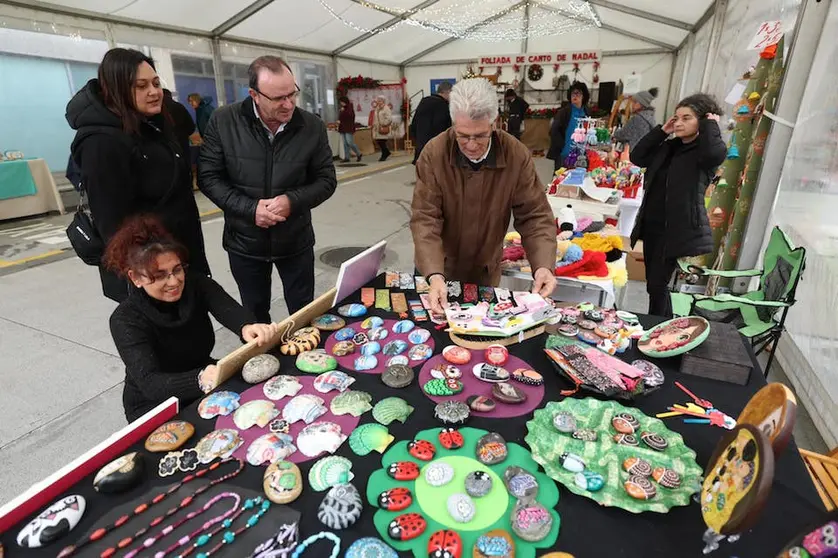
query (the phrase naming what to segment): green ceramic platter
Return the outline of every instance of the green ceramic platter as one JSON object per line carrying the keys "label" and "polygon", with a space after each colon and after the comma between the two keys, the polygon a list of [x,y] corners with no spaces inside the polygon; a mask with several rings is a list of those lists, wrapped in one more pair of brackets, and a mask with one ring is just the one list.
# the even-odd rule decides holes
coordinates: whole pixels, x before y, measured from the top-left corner
{"label": "green ceramic platter", "polygon": [[[580,399],[566,398],[560,402],[549,402],[544,409],[535,411],[533,420],[527,423],[528,434],[524,439],[531,449],[533,459],[544,467],[547,474],[574,493],[592,499],[604,506],[621,508],[634,513],[650,512],[667,513],[672,507],[689,505],[691,496],[699,490],[702,470],[695,461],[696,453],[686,446],[681,436],[669,430],[661,420],[648,417],[636,409],[626,407],[613,401],[602,401],[592,398]],[[666,489],[652,481],[657,490],[657,495],[649,501],[635,500],[626,493],[623,484],[629,475],[622,468],[623,460],[636,456],[646,460],[653,467],[665,467],[676,471],[682,478],[682,485],[676,489]],[[664,453],[653,450],[641,443],[636,448],[619,445],[611,438],[616,432],[611,425],[611,420],[617,413],[629,412],[641,423],[638,432],[651,432],[664,437],[669,445]],[[602,474],[606,484],[600,491],[591,492],[576,485],[574,479],[575,473],[566,470],[558,463],[559,456],[566,452],[576,454],[586,462],[587,469]],[[560,411],[570,412],[577,419],[577,428],[597,430],[598,434],[597,442],[583,442],[555,429],[552,418]]]}
{"label": "green ceramic platter", "polygon": [[[659,324],[644,334],[638,342],[638,349],[645,355],[656,358],[665,358],[680,355],[697,347],[708,338],[710,330],[710,324],[705,318],[697,316],[687,316],[689,317],[676,318]],[[663,334],[669,336],[672,343],[659,348],[655,346],[654,338]],[[675,330],[683,330],[680,334]],[[664,330],[669,330],[668,335]],[[674,347],[668,349],[665,347]]]}

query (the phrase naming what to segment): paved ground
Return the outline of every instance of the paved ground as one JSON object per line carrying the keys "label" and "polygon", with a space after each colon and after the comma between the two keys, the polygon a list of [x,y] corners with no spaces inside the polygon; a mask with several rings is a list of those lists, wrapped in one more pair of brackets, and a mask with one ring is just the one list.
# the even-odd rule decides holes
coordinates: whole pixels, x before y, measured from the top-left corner
{"label": "paved ground", "polygon": [[[116,354],[106,322],[115,305],[101,295],[98,273],[73,256],[64,242],[63,230],[70,217],[50,217],[0,224],[0,371],[3,388],[0,392],[0,469],[3,473],[0,488],[0,505],[96,444],[125,424],[121,402],[123,364]],[[413,269],[413,246],[408,227],[414,172],[406,157],[396,158],[382,165],[374,162],[362,171],[377,170],[376,174],[359,176],[357,168],[339,169],[341,182],[334,197],[313,213],[317,238],[316,294],[333,287],[338,271],[320,262],[319,256],[331,247],[368,246],[382,239],[389,241],[385,267],[396,269]],[[233,296],[238,296],[221,243],[223,219],[211,203],[199,195],[208,257],[215,277]],[[823,443],[805,413],[801,413],[797,435],[802,446],[823,452]],[[629,284],[624,301],[624,308],[643,313],[647,305],[643,283]],[[214,356],[221,357],[239,344],[237,335],[219,328]],[[276,321],[287,315],[278,279],[274,280],[272,314]],[[536,162],[543,179],[550,175],[550,162],[541,159]]]}

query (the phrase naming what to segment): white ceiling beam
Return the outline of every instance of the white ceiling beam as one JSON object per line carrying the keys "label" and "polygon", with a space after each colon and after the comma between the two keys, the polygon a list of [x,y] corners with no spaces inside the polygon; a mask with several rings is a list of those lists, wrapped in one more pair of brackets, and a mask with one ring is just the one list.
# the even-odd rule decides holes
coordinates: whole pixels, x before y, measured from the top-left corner
{"label": "white ceiling beam", "polygon": [[630,7],[608,0],[588,0],[589,4],[635,16],[654,22],[688,31],[693,30],[693,25],[689,23]]}
{"label": "white ceiling beam", "polygon": [[[436,4],[440,0],[427,0],[412,8],[407,13],[395,17],[387,21],[373,29],[338,47],[332,51],[332,55],[337,55],[363,42],[396,24],[407,19],[413,14],[421,10]],[[358,0],[352,0],[358,3]]]}
{"label": "white ceiling beam", "polygon": [[[602,51],[602,55],[609,58],[626,56],[672,54],[672,49],[668,48],[649,48],[647,49],[634,49],[622,50]],[[414,62],[408,65],[408,68],[448,65],[476,65],[480,59],[451,59],[447,60],[421,61]]]}
{"label": "white ceiling beam", "polygon": [[221,36],[271,4],[275,0],[257,0],[234,15],[211,31],[211,35],[215,37],[219,37]]}
{"label": "white ceiling beam", "polygon": [[697,32],[715,13],[716,7],[716,3],[714,0],[699,20],[695,24],[692,28],[692,32]]}

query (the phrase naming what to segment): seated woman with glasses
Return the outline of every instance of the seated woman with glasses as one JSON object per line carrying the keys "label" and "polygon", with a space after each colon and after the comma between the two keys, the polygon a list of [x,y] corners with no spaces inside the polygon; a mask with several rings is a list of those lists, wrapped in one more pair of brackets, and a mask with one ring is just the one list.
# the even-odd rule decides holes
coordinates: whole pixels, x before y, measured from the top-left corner
{"label": "seated woman with glasses", "polygon": [[128,219],[109,241],[104,258],[105,265],[120,277],[128,279],[132,286],[130,294],[110,316],[110,329],[117,349],[126,366],[126,377],[123,392],[123,403],[126,417],[130,423],[171,396],[179,397],[182,405],[188,405],[209,390],[208,382],[201,380],[214,371],[215,365],[210,355],[216,341],[210,313],[223,325],[244,339],[262,345],[278,330],[276,324],[257,324],[251,313],[243,308],[212,279],[201,273],[188,273],[188,254],[185,248],[175,240],[155,216],[139,215]]}

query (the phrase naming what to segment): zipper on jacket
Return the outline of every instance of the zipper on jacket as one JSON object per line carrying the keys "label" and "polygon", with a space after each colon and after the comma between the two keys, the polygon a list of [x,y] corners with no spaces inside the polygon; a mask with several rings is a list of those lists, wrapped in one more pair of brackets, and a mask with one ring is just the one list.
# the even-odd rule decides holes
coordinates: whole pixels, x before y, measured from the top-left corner
{"label": "zipper on jacket", "polygon": [[[266,156],[265,179],[264,191],[265,199],[270,199],[270,194],[273,170],[273,142],[266,135],[264,128],[260,124],[260,131],[267,144]],[[266,257],[266,261],[270,262],[272,257],[272,240],[273,234],[272,227],[269,227],[266,231],[268,238]],[[276,136],[274,136],[274,141],[276,141]]]}

